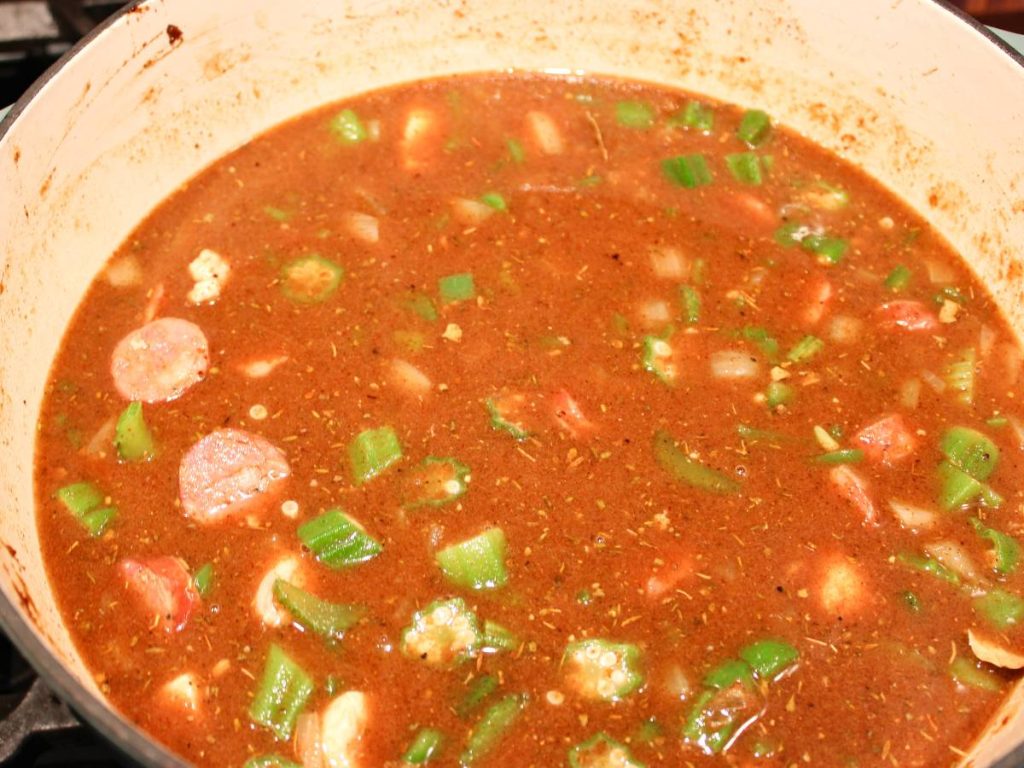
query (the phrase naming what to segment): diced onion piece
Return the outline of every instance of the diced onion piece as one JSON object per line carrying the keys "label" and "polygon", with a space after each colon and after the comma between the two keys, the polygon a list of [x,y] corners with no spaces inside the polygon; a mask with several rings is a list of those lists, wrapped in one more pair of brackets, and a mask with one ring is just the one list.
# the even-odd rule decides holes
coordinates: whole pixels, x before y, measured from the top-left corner
{"label": "diced onion piece", "polygon": [[822,449],[828,452],[832,452],[840,450],[841,446],[824,428],[819,425],[814,425],[813,432],[815,437]]}
{"label": "diced onion piece", "polygon": [[642,304],[639,309],[639,315],[641,323],[645,329],[661,329],[671,321],[671,310],[667,302],[660,300],[651,300]]}
{"label": "diced onion piece", "polygon": [[321,740],[321,719],[318,713],[307,712],[300,715],[296,721],[295,734],[295,749],[297,757],[304,768],[323,768],[324,761]]}
{"label": "diced onion piece", "polygon": [[832,558],[826,563],[818,594],[821,607],[829,614],[849,618],[859,613],[867,601],[867,589],[866,580],[859,566],[842,556]]}
{"label": "diced onion piece", "polygon": [[358,212],[348,212],[344,218],[344,224],[349,233],[358,240],[370,244],[376,244],[379,240],[379,220],[375,217],[371,215]]}
{"label": "diced onion piece", "polygon": [[199,688],[195,676],[191,673],[184,673],[166,683],[160,690],[160,696],[162,700],[171,705],[194,714],[199,712]]}
{"label": "diced onion piece", "polygon": [[901,384],[900,391],[900,401],[903,406],[909,410],[914,410],[918,407],[919,403],[922,384],[920,379],[915,377],[906,380]]}
{"label": "diced onion piece", "polygon": [[668,280],[685,281],[690,275],[690,263],[679,249],[671,246],[657,246],[650,249],[650,258],[653,271],[657,277]]}
{"label": "diced onion piece", "polygon": [[103,274],[105,280],[113,287],[120,288],[133,287],[141,284],[143,280],[143,271],[137,259],[131,255],[113,259],[107,266]]}
{"label": "diced onion piece", "polygon": [[542,152],[548,155],[560,155],[564,149],[564,141],[560,130],[558,126],[548,113],[540,111],[529,111],[526,116],[527,127]]}
{"label": "diced onion piece", "polygon": [[969,555],[962,547],[951,541],[940,541],[927,544],[924,548],[925,552],[944,566],[957,574],[966,581],[977,584],[981,579],[980,575]]}
{"label": "diced onion piece", "polygon": [[254,379],[259,379],[267,377],[279,366],[290,358],[286,355],[269,355],[264,357],[253,358],[238,365],[237,368],[244,376]]}
{"label": "diced onion piece", "polygon": [[484,222],[494,214],[497,210],[486,204],[477,200],[459,197],[452,200],[452,207],[456,216],[462,223],[470,225],[478,225]]}
{"label": "diced onion piece", "polygon": [[859,339],[863,330],[863,322],[858,318],[851,316],[838,314],[833,316],[829,324],[827,334],[829,339],[836,343],[844,345],[851,345],[856,343]]}
{"label": "diced onion piece", "polygon": [[356,751],[365,731],[368,716],[366,695],[358,691],[348,691],[335,698],[326,708],[321,717],[321,734],[320,741],[325,765],[331,768],[353,768],[356,764]]}
{"label": "diced onion piece", "polygon": [[934,284],[948,284],[954,282],[956,278],[955,272],[948,264],[931,260],[925,262],[928,275],[930,282]]}
{"label": "diced onion piece", "polygon": [[379,141],[381,136],[381,121],[378,119],[373,119],[365,121],[365,126],[367,134],[367,137],[370,141],[375,142]]}
{"label": "diced onion piece", "polygon": [[1015,385],[1019,378],[1022,362],[1022,351],[1016,344],[1008,343],[1000,345],[1006,372],[1005,378],[1002,383],[1007,386],[1011,386]]}
{"label": "diced onion piece", "polygon": [[692,691],[692,686],[686,675],[678,664],[673,664],[669,669],[666,676],[664,688],[672,698],[680,700],[686,700]]}
{"label": "diced onion piece", "polygon": [[1015,670],[1024,668],[1024,654],[1018,653],[1006,648],[985,636],[970,629],[968,633],[969,644],[974,655],[980,660],[998,667]]}
{"label": "diced onion piece", "polygon": [[810,325],[814,325],[821,321],[824,316],[833,294],[833,287],[831,281],[825,278],[820,278],[816,283],[812,285],[809,294],[810,301],[804,311],[803,317],[805,322]]}
{"label": "diced onion piece", "polygon": [[143,313],[143,323],[148,324],[152,322],[160,312],[165,296],[165,285],[161,282],[156,285],[147,292],[147,303]]}
{"label": "diced onion piece", "polygon": [[1013,435],[1017,443],[1018,448],[1024,450],[1024,425],[1018,417],[1009,416],[1008,421]]}
{"label": "diced onion piece", "polygon": [[410,110],[406,118],[399,147],[403,166],[407,170],[413,171],[425,168],[429,163],[430,144],[434,134],[439,134],[437,113],[430,109],[418,107]]}
{"label": "diced onion piece", "polygon": [[932,528],[936,520],[936,514],[929,510],[893,499],[888,502],[890,507],[903,527],[916,530],[926,530]]}
{"label": "diced onion piece", "polygon": [[715,378],[728,380],[747,379],[756,377],[759,372],[759,365],[756,358],[749,353],[741,350],[722,350],[714,353],[710,356],[710,361],[712,374]]}
{"label": "diced onion piece", "polygon": [[930,371],[925,370],[920,373],[921,380],[938,394],[944,393],[946,385],[942,378]]}
{"label": "diced onion piece", "polygon": [[986,324],[983,324],[980,330],[979,335],[978,352],[980,360],[985,360],[992,352],[995,346],[998,336],[997,330]]}
{"label": "diced onion piece", "polygon": [[286,556],[273,565],[265,574],[260,583],[252,603],[253,609],[264,625],[268,627],[279,627],[287,620],[287,613],[279,607],[274,598],[273,584],[279,579],[295,584],[294,576],[299,566],[299,560],[293,556]]}
{"label": "diced onion piece", "polygon": [[103,458],[113,449],[113,441],[116,431],[117,416],[111,416],[108,420],[104,422],[85,446],[81,449],[80,454],[93,458]]}
{"label": "diced onion piece", "polygon": [[432,385],[431,379],[421,370],[407,361],[397,358],[390,361],[388,373],[390,381],[396,386],[411,395],[421,398],[430,392]]}

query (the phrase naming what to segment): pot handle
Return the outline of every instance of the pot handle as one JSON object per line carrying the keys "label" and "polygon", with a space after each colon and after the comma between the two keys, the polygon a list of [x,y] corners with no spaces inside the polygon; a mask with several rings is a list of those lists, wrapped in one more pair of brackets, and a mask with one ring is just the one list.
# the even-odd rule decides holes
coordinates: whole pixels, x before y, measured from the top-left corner
{"label": "pot handle", "polygon": [[3,764],[13,756],[29,736],[38,732],[62,730],[81,726],[80,722],[72,713],[69,708],[48,689],[41,679],[37,678],[21,702],[9,716],[0,723],[0,764]]}

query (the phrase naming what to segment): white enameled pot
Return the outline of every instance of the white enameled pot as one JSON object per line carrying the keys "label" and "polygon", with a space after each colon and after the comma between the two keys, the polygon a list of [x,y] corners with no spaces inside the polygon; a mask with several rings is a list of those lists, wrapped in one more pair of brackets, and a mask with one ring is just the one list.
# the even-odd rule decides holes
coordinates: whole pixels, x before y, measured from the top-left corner
{"label": "white enameled pot", "polygon": [[[32,469],[36,424],[44,383],[64,329],[91,278],[131,229],[175,188],[222,155],[275,124],[330,101],[381,86],[447,73],[510,69],[610,74],[665,83],[770,111],[773,117],[865,168],[932,221],[964,255],[998,299],[1017,331],[1024,329],[1024,61],[983,29],[936,0],[542,0],[149,0],[129,7],[70,53],[0,122],[0,525],[0,622],[57,693],[138,762],[149,765],[175,765],[175,759],[108,707],[79,657],[60,618],[41,560],[34,517]],[[974,765],[1024,765],[1024,688],[1018,687],[965,762]]]}

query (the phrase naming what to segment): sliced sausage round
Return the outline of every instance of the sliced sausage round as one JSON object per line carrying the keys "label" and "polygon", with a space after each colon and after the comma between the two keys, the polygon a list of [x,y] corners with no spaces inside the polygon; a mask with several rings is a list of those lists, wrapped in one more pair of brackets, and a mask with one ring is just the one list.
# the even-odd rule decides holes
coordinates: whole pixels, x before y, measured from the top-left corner
{"label": "sliced sausage round", "polygon": [[191,322],[176,318],[159,318],[129,333],[115,346],[110,367],[116,389],[125,399],[150,403],[171,401],[205,377],[209,366],[209,349],[207,340],[202,330]]}
{"label": "sliced sausage round", "polygon": [[179,471],[180,499],[185,515],[200,522],[214,522],[250,507],[257,497],[269,492],[290,474],[290,468],[284,453],[262,437],[242,430],[224,429],[215,431],[198,441],[183,457]]}
{"label": "sliced sausage round", "polygon": [[186,564],[179,558],[164,556],[140,560],[126,558],[119,563],[118,568],[128,590],[133,594],[140,606],[154,618],[156,626],[169,633],[180,631],[185,627],[194,608],[199,603],[200,598],[194,586]]}

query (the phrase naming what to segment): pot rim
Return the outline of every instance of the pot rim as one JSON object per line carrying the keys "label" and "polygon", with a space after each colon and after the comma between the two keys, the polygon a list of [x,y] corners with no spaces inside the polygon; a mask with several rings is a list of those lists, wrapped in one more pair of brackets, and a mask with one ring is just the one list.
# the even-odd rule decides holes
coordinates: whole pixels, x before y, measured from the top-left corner
{"label": "pot rim", "polygon": [[[71,707],[75,714],[125,756],[142,765],[185,768],[188,764],[92,693],[80,683],[34,631],[21,610],[4,592],[0,590],[0,627],[53,692]],[[95,27],[75,44],[41,75],[0,119],[0,142],[33,99],[85,48],[91,45],[105,32],[139,7],[157,0],[133,0]],[[1024,51],[1018,51],[989,28],[946,0],[928,0],[953,16],[956,20],[978,33],[1018,65],[1024,69]],[[992,768],[1024,768],[1024,742],[1002,758]]]}

